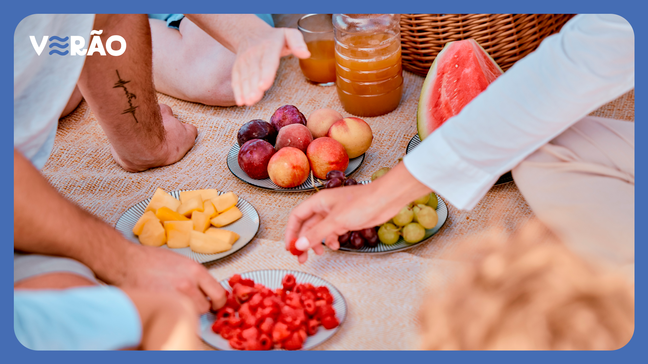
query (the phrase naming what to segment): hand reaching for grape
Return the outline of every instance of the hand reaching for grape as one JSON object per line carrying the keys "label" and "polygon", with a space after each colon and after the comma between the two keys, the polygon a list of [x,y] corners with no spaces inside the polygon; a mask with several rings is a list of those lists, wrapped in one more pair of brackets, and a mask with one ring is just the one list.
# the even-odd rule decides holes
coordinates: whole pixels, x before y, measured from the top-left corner
{"label": "hand reaching for grape", "polygon": [[336,250],[340,247],[338,238],[348,232],[372,228],[385,222],[397,214],[403,205],[407,204],[431,190],[413,177],[401,163],[378,180],[366,185],[352,185],[341,188],[330,188],[319,192],[296,207],[292,212],[289,218],[285,234],[286,251],[290,249],[290,242],[297,239],[295,245],[297,249],[305,252],[298,257],[300,263],[304,263],[308,258],[308,251],[311,247],[317,255],[323,254],[322,239],[329,248]]}

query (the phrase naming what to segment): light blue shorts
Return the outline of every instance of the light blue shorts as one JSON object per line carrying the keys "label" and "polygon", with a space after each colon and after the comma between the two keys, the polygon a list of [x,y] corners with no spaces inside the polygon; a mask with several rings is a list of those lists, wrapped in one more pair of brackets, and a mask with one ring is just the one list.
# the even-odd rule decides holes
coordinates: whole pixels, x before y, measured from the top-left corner
{"label": "light blue shorts", "polygon": [[[180,21],[184,18],[184,14],[148,14],[148,18],[157,19],[161,20],[166,21],[168,27],[179,30]],[[254,14],[271,26],[274,27],[274,22],[271,14]]]}
{"label": "light blue shorts", "polygon": [[14,290],[14,331],[17,338],[22,345],[32,350],[112,350],[138,347],[141,341],[142,331],[140,318],[137,309],[128,296],[118,288],[109,286],[97,286],[60,290]]}

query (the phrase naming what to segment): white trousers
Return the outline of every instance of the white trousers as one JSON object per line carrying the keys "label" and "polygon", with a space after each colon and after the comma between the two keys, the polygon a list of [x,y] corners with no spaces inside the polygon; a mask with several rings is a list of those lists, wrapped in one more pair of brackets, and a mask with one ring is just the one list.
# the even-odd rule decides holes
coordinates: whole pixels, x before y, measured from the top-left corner
{"label": "white trousers", "polygon": [[535,214],[545,224],[566,244],[578,253],[621,267],[629,274],[634,270],[634,123],[624,121],[588,116],[532,154],[513,170],[514,181]]}

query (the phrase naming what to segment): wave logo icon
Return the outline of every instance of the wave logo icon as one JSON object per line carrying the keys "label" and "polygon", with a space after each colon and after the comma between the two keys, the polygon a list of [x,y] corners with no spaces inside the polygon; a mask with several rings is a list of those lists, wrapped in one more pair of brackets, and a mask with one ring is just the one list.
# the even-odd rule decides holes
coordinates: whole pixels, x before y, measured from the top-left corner
{"label": "wave logo icon", "polygon": [[[67,43],[69,39],[69,37],[61,38],[57,36],[52,36],[49,38],[50,42],[49,47],[51,50],[49,51],[49,55],[57,54],[61,56],[64,56],[70,53],[67,49],[69,47],[69,43]],[[52,49],[54,48],[60,48],[58,49]],[[63,42],[67,42],[63,44],[62,45]],[[57,42],[61,42],[62,43],[57,43]]]}

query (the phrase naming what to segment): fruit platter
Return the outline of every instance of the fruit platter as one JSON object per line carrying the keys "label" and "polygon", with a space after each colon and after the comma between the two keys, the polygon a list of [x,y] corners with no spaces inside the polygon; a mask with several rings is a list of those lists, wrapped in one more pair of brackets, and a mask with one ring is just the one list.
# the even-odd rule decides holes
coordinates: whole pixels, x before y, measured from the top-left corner
{"label": "fruit platter", "polygon": [[199,263],[211,262],[233,254],[248,244],[258,232],[260,224],[259,214],[252,205],[232,192],[225,192],[212,189],[173,191],[167,192],[159,187],[151,198],[144,200],[125,211],[116,223],[115,228],[134,243],[167,249],[186,256]]}
{"label": "fruit platter", "polygon": [[344,117],[337,111],[330,109],[320,109],[313,112],[308,119],[294,105],[284,105],[276,110],[270,118],[270,123],[260,119],[252,120],[242,125],[237,134],[237,143],[232,146],[227,157],[228,168],[239,179],[254,186],[271,190],[289,192],[300,192],[316,189],[311,176],[323,180],[327,173],[333,170],[342,170],[347,177],[358,169],[364,160],[366,151],[370,148],[373,138],[371,127],[362,119],[354,117]]}
{"label": "fruit platter", "polygon": [[306,350],[316,347],[334,335],[346,318],[347,305],[340,291],[328,282],[316,276],[303,272],[283,270],[262,270],[232,275],[229,279],[221,281],[221,285],[227,290],[227,304],[215,313],[208,313],[201,316],[200,323],[201,338],[208,344],[220,350]]}

